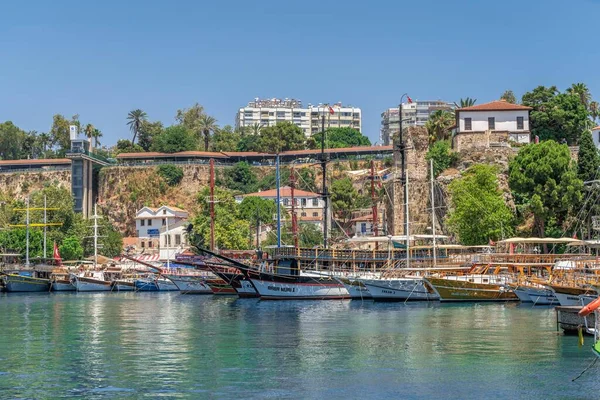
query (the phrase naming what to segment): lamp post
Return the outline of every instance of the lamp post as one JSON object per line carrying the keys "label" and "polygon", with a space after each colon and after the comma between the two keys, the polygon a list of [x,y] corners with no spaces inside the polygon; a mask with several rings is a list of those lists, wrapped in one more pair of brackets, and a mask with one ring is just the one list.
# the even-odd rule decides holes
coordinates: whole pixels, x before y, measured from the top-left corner
{"label": "lamp post", "polygon": [[[402,102],[405,97],[408,99],[409,103],[413,103],[411,99],[406,92],[401,97],[399,107],[399,125],[398,144],[395,144],[395,150],[397,149],[400,153],[400,167],[401,169],[400,182],[403,186],[404,190],[404,201],[408,204],[408,192],[406,182],[407,175],[406,170],[406,146],[403,139],[403,129],[402,124],[403,120],[402,115],[403,104]],[[408,236],[408,224],[407,215],[405,210],[404,218],[404,235]],[[398,166],[398,160],[396,156],[395,161],[395,169],[397,172]],[[405,207],[406,210],[409,207]]]}

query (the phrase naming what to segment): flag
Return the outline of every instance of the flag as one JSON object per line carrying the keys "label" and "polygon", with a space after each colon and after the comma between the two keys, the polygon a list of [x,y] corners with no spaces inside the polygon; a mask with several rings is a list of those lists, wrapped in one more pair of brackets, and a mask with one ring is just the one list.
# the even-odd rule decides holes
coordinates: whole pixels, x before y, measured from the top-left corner
{"label": "flag", "polygon": [[333,115],[334,114],[334,110],[330,105],[329,107],[329,113]]}
{"label": "flag", "polygon": [[573,239],[576,239],[577,241],[578,238],[576,233],[573,234]]}
{"label": "flag", "polygon": [[495,246],[496,244],[493,240],[489,239],[489,246]]}
{"label": "flag", "polygon": [[413,102],[411,98],[409,98],[411,97],[407,95],[407,99],[408,103],[412,103]]}
{"label": "flag", "polygon": [[55,241],[54,243],[54,248],[53,257],[56,262],[57,260],[58,265],[62,265],[62,260],[60,256],[58,247]]}

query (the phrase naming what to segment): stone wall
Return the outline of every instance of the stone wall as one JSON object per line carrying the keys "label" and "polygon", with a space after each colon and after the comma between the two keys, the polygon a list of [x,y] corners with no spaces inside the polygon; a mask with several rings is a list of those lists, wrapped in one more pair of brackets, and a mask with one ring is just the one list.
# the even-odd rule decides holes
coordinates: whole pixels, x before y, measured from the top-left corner
{"label": "stone wall", "polygon": [[64,170],[56,170],[48,171],[38,170],[30,172],[6,173],[0,173],[0,191],[16,199],[25,199],[28,194],[34,191],[42,189],[46,185],[53,185],[70,189],[71,181],[71,172],[69,168]]}
{"label": "stone wall", "polygon": [[499,144],[507,144],[509,137],[508,132],[487,131],[485,132],[472,132],[466,133],[462,132],[454,136],[452,145],[454,150],[459,151],[470,149],[479,149],[497,146]]}

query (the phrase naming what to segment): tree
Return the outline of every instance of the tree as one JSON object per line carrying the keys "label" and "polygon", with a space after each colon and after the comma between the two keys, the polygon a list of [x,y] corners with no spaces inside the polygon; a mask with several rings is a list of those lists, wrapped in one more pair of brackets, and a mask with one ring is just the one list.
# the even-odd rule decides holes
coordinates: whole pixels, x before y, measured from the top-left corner
{"label": "tree", "polygon": [[449,140],[440,140],[442,141],[437,141],[432,145],[430,145],[429,149],[426,155],[426,160],[428,161],[433,160],[434,177],[437,177],[443,171],[453,166],[457,162],[459,157],[457,153],[451,150],[451,146]]}
{"label": "tree", "polygon": [[256,151],[268,153],[273,153],[292,150],[299,150],[304,148],[306,139],[302,129],[296,125],[288,121],[281,122],[278,122],[275,126],[271,126],[262,128],[256,147]]}
{"label": "tree", "polygon": [[53,123],[49,133],[51,138],[52,147],[57,147],[57,153],[60,155],[64,155],[65,152],[69,150],[71,146],[70,137],[70,125],[77,125],[79,121],[74,119],[70,121],[60,114],[53,115]]}
{"label": "tree", "polygon": [[[347,127],[342,128],[330,128],[325,131],[325,140],[326,138],[325,147],[328,148],[343,148],[365,146],[370,146],[371,144],[370,139],[359,132],[360,131]],[[322,131],[310,137],[312,138],[310,148],[321,148]]]}
{"label": "tree", "polygon": [[[230,191],[217,187],[216,186],[214,200],[215,198],[215,245],[220,249],[248,249],[249,223],[240,217],[238,205]],[[193,224],[193,231],[190,237],[190,242],[200,247],[208,248],[210,244],[210,225],[209,188],[205,187],[198,195],[198,203],[200,207],[200,211],[192,218]]]}
{"label": "tree", "polygon": [[591,101],[589,107],[589,111],[590,115],[594,122],[596,122],[597,119],[600,115],[600,107],[599,103],[595,101]]}
{"label": "tree", "polygon": [[244,193],[249,193],[256,190],[257,180],[256,174],[253,171],[247,162],[238,162],[231,168],[227,169],[224,173],[224,178],[221,182],[217,182],[218,185],[222,185],[231,190]]}
{"label": "tree", "polygon": [[[275,201],[255,196],[247,196],[242,201],[239,206],[240,217],[245,220],[248,224],[254,228],[253,231],[261,224],[273,225],[273,216],[276,215],[276,205]],[[250,242],[250,247],[252,247],[252,242]]]}
{"label": "tree", "polygon": [[430,116],[425,125],[429,135],[429,139],[430,143],[437,141],[442,141],[448,139],[451,127],[455,125],[455,117],[453,113],[448,111],[442,110],[435,110]]}
{"label": "tree", "polygon": [[461,98],[460,101],[460,108],[464,108],[474,106],[477,100],[469,97],[468,97],[464,99]]}
{"label": "tree", "polygon": [[234,130],[230,125],[227,125],[222,128],[216,130],[213,135],[213,139],[211,145],[211,151],[218,152],[234,152],[239,150],[237,150],[241,137],[240,133]]}
{"label": "tree", "polygon": [[598,150],[595,145],[590,131],[585,131],[581,136],[579,144],[578,163],[577,162],[578,170],[577,177],[583,181],[589,181],[599,179],[600,157]]}
{"label": "tree", "polygon": [[139,108],[134,110],[130,111],[127,117],[128,122],[127,122],[133,135],[131,142],[132,146],[135,144],[135,140],[140,130],[142,125],[147,119],[147,114]]}
{"label": "tree", "polygon": [[534,233],[544,238],[546,223],[550,217],[555,218],[558,224],[564,222],[574,206],[580,203],[582,196],[583,182],[577,177],[568,146],[551,141],[547,141],[537,144],[531,144],[523,147],[517,155],[509,164],[509,184],[521,213],[532,213],[534,218]]}
{"label": "tree", "polygon": [[560,93],[555,86],[547,87],[539,86],[532,91],[524,94],[522,100],[522,104],[533,108],[530,115],[530,121],[532,128],[532,133],[537,136],[542,140],[546,140],[551,139],[560,142],[565,142],[572,145],[577,144],[580,136],[583,131],[588,128],[590,122],[589,115],[585,105],[581,101],[580,97],[572,91],[565,93]]}
{"label": "tree", "polygon": [[249,128],[249,132],[254,136],[259,136],[263,127],[263,125],[259,123],[253,123],[252,125],[247,128]]}
{"label": "tree", "polygon": [[179,122],[178,123],[184,126],[189,130],[198,135],[200,134],[199,126],[199,122],[200,118],[204,115],[204,110],[203,106],[196,102],[192,107],[185,109],[178,109],[176,115],[175,119]]}
{"label": "tree", "polygon": [[451,197],[451,206],[447,221],[448,227],[456,233],[461,243],[465,245],[479,245],[486,244],[491,240],[495,241],[505,236],[511,236],[514,216],[507,206],[498,185],[497,177],[498,172],[496,167],[482,164],[478,164],[469,168],[460,178],[453,181],[449,186],[449,190]]}
{"label": "tree", "polygon": [[214,118],[203,113],[199,120],[199,127],[203,134],[204,140],[204,151],[208,151],[209,147],[210,137],[210,133],[213,132],[213,133],[218,129],[218,125],[216,124],[217,120]]}
{"label": "tree", "polygon": [[371,204],[371,200],[369,198],[359,196],[358,192],[354,187],[350,178],[342,178],[334,181],[331,186],[331,204],[334,214],[343,221],[343,226],[346,230],[348,223],[353,211],[367,207]]}
{"label": "tree", "polygon": [[95,128],[94,129],[91,136],[91,139],[92,137],[94,143],[94,147],[96,148],[101,145],[100,141],[100,138],[104,136],[103,135],[101,131],[99,129]]}
{"label": "tree", "polygon": [[582,104],[588,109],[591,98],[591,94],[588,87],[583,83],[574,83],[571,87],[566,90],[567,93],[576,95],[579,99]]}
{"label": "tree", "polygon": [[182,168],[177,166],[168,164],[164,164],[157,167],[157,172],[165,181],[169,186],[176,186],[180,183],[183,178],[184,174]]}
{"label": "tree", "polygon": [[[310,168],[295,168],[296,180],[296,188],[311,192],[316,192],[317,188],[316,182],[316,178],[314,170]],[[271,173],[263,177],[258,183],[258,190],[268,190],[276,187],[276,172],[272,171]],[[288,167],[280,168],[280,178],[281,186],[286,186],[290,181],[290,170]]]}
{"label": "tree", "polygon": [[143,152],[144,150],[139,144],[132,145],[130,140],[120,139],[115,146],[111,149],[111,153],[115,156],[122,153],[134,153]]}
{"label": "tree", "polygon": [[26,133],[9,121],[0,124],[0,159],[5,160],[21,159],[23,155],[22,149],[25,141]]}
{"label": "tree", "polygon": [[159,121],[151,122],[145,120],[141,126],[140,131],[138,137],[138,143],[144,151],[149,151],[152,146],[153,139],[163,133],[163,123]]}
{"label": "tree", "polygon": [[512,104],[516,104],[517,102],[516,97],[513,91],[511,90],[506,90],[502,95],[500,98],[500,99]]}
{"label": "tree", "polygon": [[80,242],[79,238],[72,236],[67,236],[63,241],[59,248],[60,253],[63,260],[80,260],[83,256],[83,248]]}
{"label": "tree", "polygon": [[[310,223],[299,223],[298,228],[298,232],[299,246],[305,248],[314,248],[323,244],[323,235],[322,230],[319,229],[316,224]],[[289,245],[293,245],[294,242],[291,224],[287,223],[282,226],[281,233],[281,239],[283,244]],[[272,230],[267,234],[267,238],[263,242],[263,246],[272,246],[277,244],[276,230]]]}
{"label": "tree", "polygon": [[191,151],[197,149],[197,140],[194,134],[181,125],[175,125],[166,128],[162,133],[155,137],[153,139],[151,150],[157,152],[172,153],[184,151]]}

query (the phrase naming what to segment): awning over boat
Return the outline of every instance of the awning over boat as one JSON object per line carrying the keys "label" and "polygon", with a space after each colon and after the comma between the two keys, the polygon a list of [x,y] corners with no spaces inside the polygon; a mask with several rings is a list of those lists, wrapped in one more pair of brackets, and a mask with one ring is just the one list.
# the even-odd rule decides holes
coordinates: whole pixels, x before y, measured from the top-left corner
{"label": "awning over boat", "polygon": [[[388,241],[397,242],[406,242],[406,235],[399,235],[397,236],[361,236],[353,237],[348,239],[349,242],[390,242]],[[410,241],[423,240],[433,240],[434,235],[428,235],[424,234],[422,235],[410,235]],[[449,237],[445,235],[437,235],[436,233],[435,238],[438,239],[446,239]]]}
{"label": "awning over boat", "polygon": [[515,237],[516,238],[511,238],[500,241],[497,243],[504,244],[557,244],[580,245],[585,245],[585,242],[572,238],[567,237],[557,238],[545,238],[531,237],[527,238]]}

